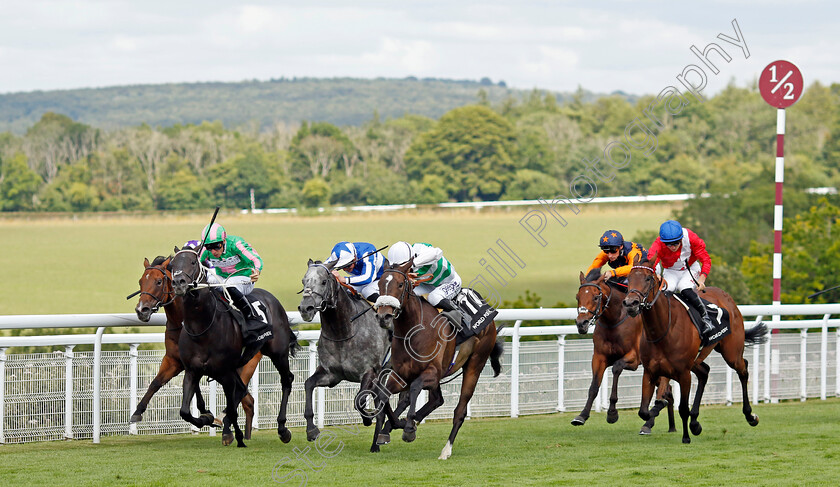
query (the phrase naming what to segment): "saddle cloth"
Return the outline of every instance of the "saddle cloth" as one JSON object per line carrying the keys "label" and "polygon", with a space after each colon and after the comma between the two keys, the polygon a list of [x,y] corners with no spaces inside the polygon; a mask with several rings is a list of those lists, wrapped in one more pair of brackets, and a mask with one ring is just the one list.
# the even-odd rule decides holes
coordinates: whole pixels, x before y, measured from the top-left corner
{"label": "saddle cloth", "polygon": [[455,304],[459,307],[462,312],[462,326],[456,336],[456,345],[460,344],[470,337],[479,333],[490,324],[498,313],[496,309],[490,306],[481,296],[478,292],[470,288],[463,288],[454,299]]}
{"label": "saddle cloth", "polygon": [[715,304],[701,298],[701,301],[706,308],[707,313],[714,327],[714,331],[706,335],[702,331],[703,327],[700,313],[693,307],[684,302],[678,294],[674,293],[673,295],[688,311],[692,321],[701,338],[701,347],[705,347],[719,341],[731,333],[729,316],[729,312]]}
{"label": "saddle cloth", "polygon": [[252,294],[245,296],[251,305],[258,319],[246,320],[241,312],[231,306],[230,311],[241,327],[244,344],[246,348],[252,348],[272,338],[273,334],[271,326],[267,323],[267,307]]}

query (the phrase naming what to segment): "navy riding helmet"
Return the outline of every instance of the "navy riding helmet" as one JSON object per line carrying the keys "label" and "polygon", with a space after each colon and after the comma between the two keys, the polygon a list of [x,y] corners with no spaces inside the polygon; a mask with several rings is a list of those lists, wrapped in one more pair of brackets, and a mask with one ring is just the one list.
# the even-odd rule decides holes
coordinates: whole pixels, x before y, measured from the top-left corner
{"label": "navy riding helmet", "polygon": [[624,243],[624,239],[620,232],[616,230],[607,230],[602,236],[599,240],[598,246],[602,248],[613,248],[622,247]]}

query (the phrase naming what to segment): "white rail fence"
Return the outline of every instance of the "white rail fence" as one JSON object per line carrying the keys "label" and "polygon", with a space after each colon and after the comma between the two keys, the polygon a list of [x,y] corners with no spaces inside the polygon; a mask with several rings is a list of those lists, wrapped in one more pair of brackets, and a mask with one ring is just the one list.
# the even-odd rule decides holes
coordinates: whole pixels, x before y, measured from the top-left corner
{"label": "white rail fence", "polygon": [[[91,439],[98,444],[102,435],[185,433],[195,429],[180,418],[181,376],[176,377],[153,397],[141,423],[129,424],[129,418],[158,369],[164,350],[140,350],[141,345],[163,342],[163,333],[105,334],[108,327],[163,326],[166,317],[156,314],[150,323],[141,323],[131,314],[110,315],[54,315],[0,316],[0,329],[97,327],[97,334],[14,337],[0,337],[0,444],[63,439]],[[501,309],[496,322],[509,322],[500,335],[507,337],[502,374],[494,379],[488,364],[467,411],[470,416],[519,416],[581,409],[584,404],[591,379],[590,363],[593,346],[591,338],[579,338],[575,325],[521,326],[533,320],[571,320],[578,314],[574,308],[558,309]],[[799,330],[799,333],[773,333],[766,344],[745,350],[750,367],[750,399],[755,402],[840,396],[840,319],[830,319],[840,313],[840,303],[813,305],[741,305],[747,328],[772,315],[777,320],[765,322],[771,330]],[[263,360],[249,387],[256,403],[255,427],[276,429],[276,415],[282,394],[279,378],[269,360]],[[320,426],[360,421],[351,404],[359,385],[345,382],[332,389],[319,388],[316,395],[316,422]],[[304,405],[303,382],[316,368],[318,331],[299,331],[299,340],[309,340],[309,347],[291,361],[295,380],[288,408],[288,426],[302,426]],[[730,404],[741,401],[740,384],[718,354],[713,353],[707,361],[712,368],[703,403]],[[618,408],[635,408],[639,405],[641,370],[621,374]],[[460,378],[443,386],[445,405],[433,414],[431,419],[448,419],[460,392]],[[219,414],[225,399],[215,382],[202,382],[202,391],[211,410]],[[7,354],[9,347],[42,346],[57,347],[53,353]],[[607,371],[594,411],[606,409],[612,378]],[[102,351],[102,344],[128,344],[129,351]],[[94,352],[74,352],[75,345],[94,345]],[[553,337],[542,341],[521,341],[525,337]],[[288,313],[293,323],[301,323],[298,313]],[[623,413],[636,420],[634,412]]]}

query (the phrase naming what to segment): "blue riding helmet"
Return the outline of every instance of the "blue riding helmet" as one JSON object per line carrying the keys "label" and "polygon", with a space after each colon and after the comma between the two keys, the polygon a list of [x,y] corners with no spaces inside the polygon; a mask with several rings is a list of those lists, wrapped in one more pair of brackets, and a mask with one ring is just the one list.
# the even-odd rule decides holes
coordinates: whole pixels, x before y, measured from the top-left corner
{"label": "blue riding helmet", "polygon": [[660,227],[659,235],[661,242],[666,244],[671,243],[675,243],[681,241],[683,237],[683,229],[680,223],[675,220],[666,220]]}
{"label": "blue riding helmet", "polygon": [[599,240],[598,246],[602,248],[614,248],[623,246],[624,242],[623,236],[616,230],[607,230],[602,236]]}
{"label": "blue riding helmet", "polygon": [[334,267],[338,269],[347,265],[357,258],[356,249],[352,243],[345,241],[336,244],[333,248],[331,253],[330,260],[335,260],[336,262]]}

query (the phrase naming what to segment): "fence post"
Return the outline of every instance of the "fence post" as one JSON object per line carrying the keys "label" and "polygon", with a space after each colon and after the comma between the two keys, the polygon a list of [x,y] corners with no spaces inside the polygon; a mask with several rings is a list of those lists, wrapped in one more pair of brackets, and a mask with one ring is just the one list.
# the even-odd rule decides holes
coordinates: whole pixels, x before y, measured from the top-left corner
{"label": "fence post", "polygon": [[807,328],[803,329],[800,329],[800,400],[804,402],[807,398],[807,364],[806,360],[807,356]]}
{"label": "fence post", "polygon": [[[316,419],[316,425],[320,428],[324,428],[324,413],[323,388],[317,386],[316,391],[315,411]],[[309,377],[312,376],[317,368],[317,359],[316,355],[317,349],[316,341],[313,340],[309,342],[308,352],[309,350]]]}
{"label": "fence post", "polygon": [[[753,385],[753,389],[752,400],[757,403],[760,402],[759,392],[760,393],[759,385],[761,381],[759,380],[761,368],[760,365],[760,345],[752,345],[753,351],[753,369],[750,373],[750,377]],[[756,326],[761,323],[763,316],[757,316],[753,326]]]}
{"label": "fence post", "polygon": [[773,332],[772,334],[772,328],[770,333],[768,333],[768,338],[765,344],[765,359],[764,382],[764,400],[767,404],[771,402],[771,383],[770,379],[771,373],[771,347]]}
{"label": "fence post", "polygon": [[827,369],[828,353],[827,349],[828,335],[828,320],[831,315],[827,314],[823,316],[823,323],[821,329],[821,339],[820,362],[820,400],[826,400],[827,396]]}
{"label": "fence post", "polygon": [[733,371],[730,367],[726,367],[726,393],[725,404],[730,407],[733,403],[733,395],[732,391],[733,383]]}
{"label": "fence post", "polygon": [[[138,348],[139,344],[130,344],[129,356],[130,360],[129,365],[129,410],[131,413],[136,410],[137,404],[137,393],[138,371]],[[137,434],[137,423],[129,423],[129,434],[133,435]]]}
{"label": "fence post", "polygon": [[76,345],[66,345],[64,354],[65,360],[65,439],[73,439],[72,425],[73,413],[73,359],[74,355],[73,350]]}
{"label": "fence post", "polygon": [[94,347],[93,394],[93,444],[100,444],[101,426],[101,365],[102,343],[102,336],[106,327],[98,327],[97,329]]}
{"label": "fence post", "polygon": [[[216,418],[217,406],[217,391],[218,393],[217,384],[218,384],[215,380],[210,383],[210,393],[209,404],[210,410],[213,414]],[[216,432],[217,428],[211,426],[209,429],[209,436],[216,436]]]}
{"label": "fence post", "polygon": [[6,355],[6,348],[2,347],[0,350],[0,445],[5,443],[4,429],[5,417],[5,376],[6,378],[5,370],[5,366],[7,358]]}
{"label": "fence post", "polygon": [[519,413],[519,352],[520,346],[519,331],[522,321],[523,320],[517,320],[514,326],[512,335],[511,380],[511,417],[514,418],[518,417]]}
{"label": "fence post", "polygon": [[836,339],[835,358],[836,378],[835,397],[840,397],[840,326],[836,330]]}
{"label": "fence post", "polygon": [[565,335],[557,335],[558,343],[558,399],[557,412],[565,412],[564,393],[565,358]]}
{"label": "fence post", "polygon": [[259,428],[259,384],[260,386],[259,374],[260,364],[263,362],[258,363],[250,382],[254,386],[250,388],[252,396],[254,400],[254,405],[253,428],[257,431]]}

